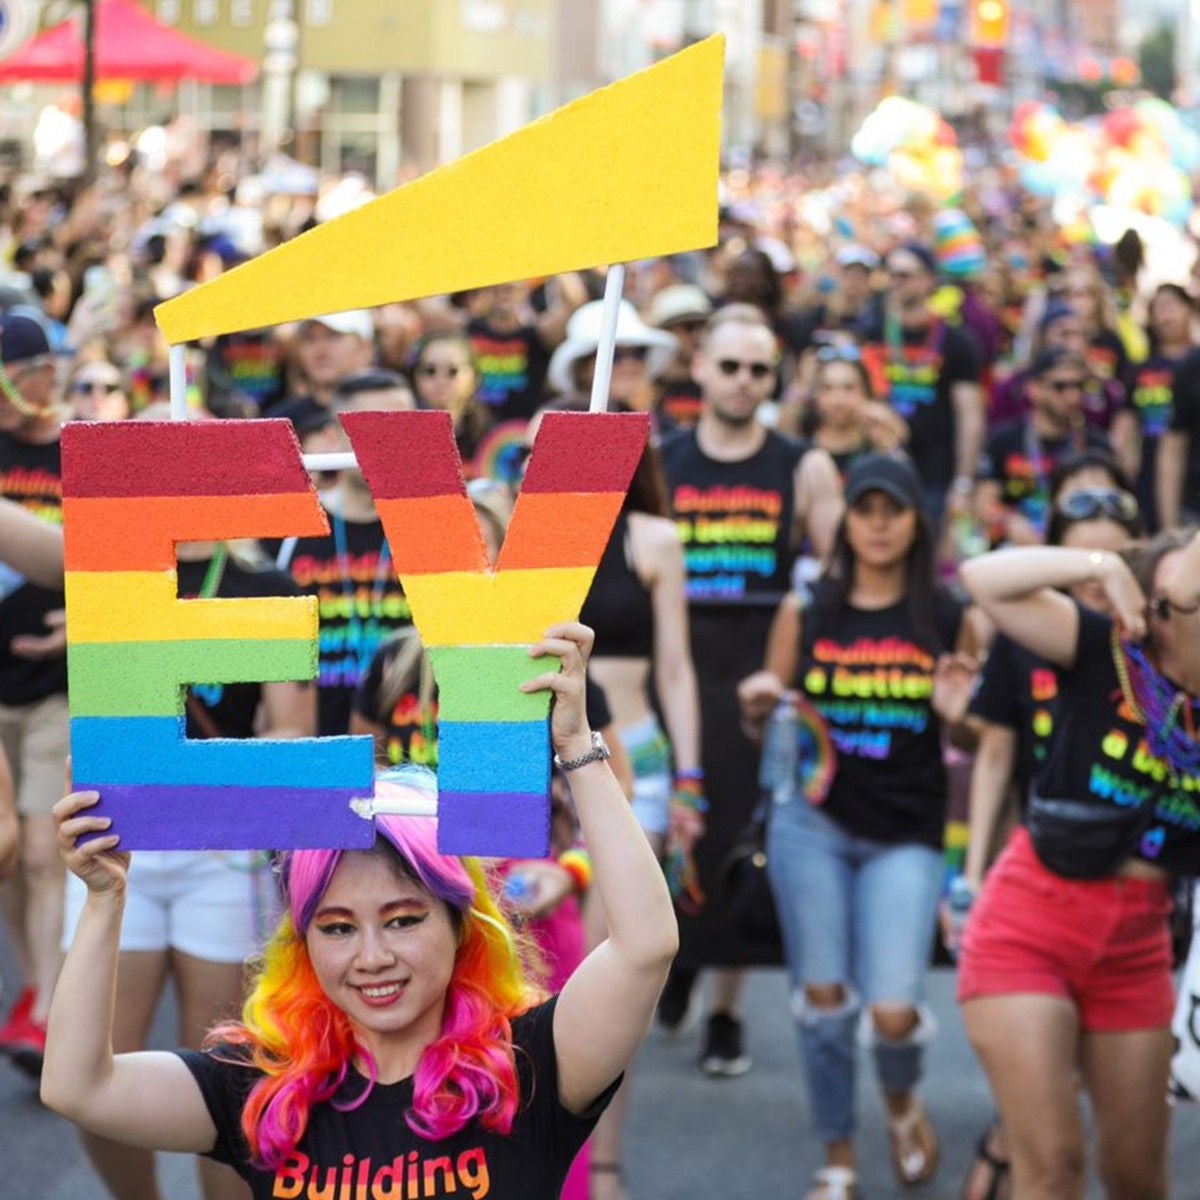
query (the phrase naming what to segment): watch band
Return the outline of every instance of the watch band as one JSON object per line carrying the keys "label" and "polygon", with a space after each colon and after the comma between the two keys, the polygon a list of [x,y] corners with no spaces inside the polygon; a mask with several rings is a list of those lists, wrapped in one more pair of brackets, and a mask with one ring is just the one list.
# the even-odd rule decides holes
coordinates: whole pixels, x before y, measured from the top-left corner
{"label": "watch band", "polygon": [[570,773],[588,764],[598,761],[605,761],[611,757],[611,752],[602,735],[599,731],[591,731],[592,748],[583,755],[576,758],[564,761],[555,753],[554,758],[554,763],[556,767],[565,773]]}

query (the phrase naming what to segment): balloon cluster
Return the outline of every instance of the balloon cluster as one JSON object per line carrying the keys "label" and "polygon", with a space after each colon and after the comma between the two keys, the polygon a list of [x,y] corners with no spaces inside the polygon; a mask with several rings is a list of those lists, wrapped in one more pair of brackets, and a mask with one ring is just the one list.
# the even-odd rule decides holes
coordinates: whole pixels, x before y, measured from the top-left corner
{"label": "balloon cluster", "polygon": [[1019,157],[1020,182],[1029,191],[1038,195],[1077,201],[1082,205],[1102,203],[1163,218],[1182,228],[1192,210],[1191,174],[1200,168],[1200,138],[1173,106],[1160,98],[1143,98],[1134,105],[1080,122],[1066,122],[1052,107],[1040,102],[1027,102],[1017,107],[1009,131],[1009,140]]}
{"label": "balloon cluster", "polygon": [[926,105],[897,96],[891,96],[884,99],[867,117],[851,142],[851,151],[859,161],[869,166],[887,168],[904,189],[930,195],[940,201],[947,201],[958,195],[962,188],[962,157],[954,130],[935,110]]}

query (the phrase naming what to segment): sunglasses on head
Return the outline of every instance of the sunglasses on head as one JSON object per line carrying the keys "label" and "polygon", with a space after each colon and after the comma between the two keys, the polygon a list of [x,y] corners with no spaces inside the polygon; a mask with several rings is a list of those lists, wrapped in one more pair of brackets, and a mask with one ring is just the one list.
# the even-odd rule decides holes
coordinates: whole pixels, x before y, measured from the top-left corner
{"label": "sunglasses on head", "polygon": [[1057,508],[1062,516],[1071,521],[1084,521],[1104,518],[1128,524],[1138,520],[1139,509],[1135,498],[1127,492],[1115,489],[1084,489],[1072,493],[1057,502]]}
{"label": "sunglasses on head", "polygon": [[753,379],[760,381],[766,378],[774,369],[771,364],[759,361],[744,361],[727,358],[718,359],[717,365],[721,373],[728,377],[734,377],[743,369],[747,370]]}
{"label": "sunglasses on head", "polygon": [[112,382],[97,380],[76,380],[72,386],[73,393],[81,396],[96,393],[107,395],[116,394],[122,390],[121,382]]}
{"label": "sunglasses on head", "polygon": [[817,360],[822,363],[831,362],[856,362],[861,361],[861,353],[858,347],[853,345],[826,345],[819,348],[817,354]]}
{"label": "sunglasses on head", "polygon": [[466,367],[455,364],[422,363],[416,369],[417,376],[428,378],[443,375],[454,380]]}

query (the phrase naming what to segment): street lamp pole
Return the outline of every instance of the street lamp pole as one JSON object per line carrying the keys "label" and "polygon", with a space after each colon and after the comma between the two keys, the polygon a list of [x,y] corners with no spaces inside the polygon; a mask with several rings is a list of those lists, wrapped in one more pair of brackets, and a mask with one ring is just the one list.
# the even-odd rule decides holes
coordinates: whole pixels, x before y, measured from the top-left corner
{"label": "street lamp pole", "polygon": [[82,115],[84,131],[84,162],[82,178],[84,183],[89,183],[94,178],[96,169],[97,134],[94,96],[95,82],[95,0],[83,0],[83,43],[84,49],[82,91]]}

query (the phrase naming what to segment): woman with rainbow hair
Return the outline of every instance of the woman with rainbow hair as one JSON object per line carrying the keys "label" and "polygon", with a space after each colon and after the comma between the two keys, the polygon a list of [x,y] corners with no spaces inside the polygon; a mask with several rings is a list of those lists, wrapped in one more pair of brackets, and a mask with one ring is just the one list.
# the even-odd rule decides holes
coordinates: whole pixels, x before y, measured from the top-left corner
{"label": "woman with rainbow hair", "polygon": [[609,936],[576,970],[557,998],[547,999],[532,979],[526,947],[498,907],[491,882],[479,862],[438,854],[434,818],[380,814],[398,791],[430,791],[427,772],[376,789],[376,845],[367,852],[300,850],[282,856],[280,876],[286,912],[269,944],[239,1021],[214,1028],[202,1052],[111,1054],[115,967],[128,861],[104,819],[87,814],[98,793],[71,793],[55,807],[60,849],[67,864],[88,886],[88,898],[53,1001],[42,1086],[43,1103],[88,1130],[143,1147],[208,1155],[235,1166],[257,1196],[317,1200],[411,1200],[451,1196],[555,1200],[571,1161],[605,1107],[645,1034],[678,941],[664,877],[585,719],[583,670],[593,641],[590,630],[571,622],[552,627],[530,654],[562,666],[522,684],[524,692],[552,691],[551,739],[571,786],[609,924]]}

